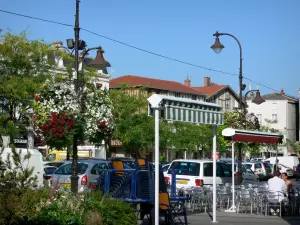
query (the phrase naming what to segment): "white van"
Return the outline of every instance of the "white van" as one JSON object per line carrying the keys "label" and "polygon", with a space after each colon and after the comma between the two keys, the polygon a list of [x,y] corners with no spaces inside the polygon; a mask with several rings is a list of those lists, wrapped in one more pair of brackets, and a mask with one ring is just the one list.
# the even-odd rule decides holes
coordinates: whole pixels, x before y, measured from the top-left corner
{"label": "white van", "polygon": [[[32,177],[37,176],[37,183],[38,187],[42,187],[43,185],[43,173],[44,175],[43,168],[43,159],[42,155],[38,150],[34,149],[15,148],[17,152],[21,151],[21,155],[23,163],[22,166],[25,168],[33,168],[33,170]],[[10,148],[4,148],[4,149],[1,155],[2,161],[6,161],[7,159],[7,155],[10,154],[10,156],[12,156],[12,149]],[[32,156],[28,159],[25,159],[24,161],[25,154],[26,156],[29,152],[31,155]],[[10,157],[12,164],[13,162],[12,158]]]}
{"label": "white van", "polygon": [[[205,185],[213,185],[213,160],[199,160],[179,159],[176,160],[172,161],[167,173],[164,177],[165,177],[166,182],[171,184],[172,176],[172,170],[174,170],[176,175],[176,188],[197,187],[202,187]],[[231,183],[232,179],[232,174],[230,169],[225,162],[217,162],[216,183],[219,184]]]}
{"label": "white van", "polygon": [[[299,163],[299,159],[295,156],[278,156],[277,159],[279,160],[279,164],[284,165],[286,167],[293,169],[295,171],[297,166]],[[265,162],[269,162],[269,163],[274,165],[276,163],[275,160],[276,162],[276,157],[271,157],[267,159],[266,158]]]}

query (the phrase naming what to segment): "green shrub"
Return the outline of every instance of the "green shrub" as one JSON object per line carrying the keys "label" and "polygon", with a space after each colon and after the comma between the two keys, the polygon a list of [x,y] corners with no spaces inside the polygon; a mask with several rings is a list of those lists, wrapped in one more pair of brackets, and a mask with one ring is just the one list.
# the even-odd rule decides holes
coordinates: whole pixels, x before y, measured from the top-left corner
{"label": "green shrub", "polygon": [[64,193],[58,192],[56,198],[51,202],[43,202],[38,210],[38,214],[35,214],[35,217],[30,219],[30,224],[37,225],[100,225],[132,225],[137,223],[137,219],[129,204],[116,200],[106,199],[99,193],[87,193],[75,195],[71,193]]}

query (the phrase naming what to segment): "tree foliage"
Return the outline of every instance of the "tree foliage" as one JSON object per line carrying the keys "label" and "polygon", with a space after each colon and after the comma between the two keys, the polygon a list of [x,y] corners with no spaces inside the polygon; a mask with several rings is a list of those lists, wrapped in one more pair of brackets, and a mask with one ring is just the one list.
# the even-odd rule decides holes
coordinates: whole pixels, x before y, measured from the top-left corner
{"label": "tree foliage", "polygon": [[0,115],[0,134],[9,134],[14,136],[23,131],[24,132],[26,125],[28,125],[30,116],[29,115],[28,110],[32,108],[33,101],[35,94],[50,75],[50,70],[53,64],[53,59],[48,57],[51,53],[51,47],[42,41],[28,41],[25,31],[18,35],[12,35],[11,33],[7,33],[2,36],[2,40],[0,46],[0,95],[2,111]]}
{"label": "tree foliage", "polygon": [[[116,89],[110,90],[110,98],[112,102],[113,106],[113,113],[115,120],[116,125],[113,133],[112,138],[121,142],[123,147],[128,150],[137,152],[141,155],[144,155],[146,151],[153,147],[154,141],[154,121],[153,117],[148,117],[147,100],[147,94],[141,88],[137,91],[134,87],[124,86],[120,89]],[[133,94],[131,93],[136,92]]]}

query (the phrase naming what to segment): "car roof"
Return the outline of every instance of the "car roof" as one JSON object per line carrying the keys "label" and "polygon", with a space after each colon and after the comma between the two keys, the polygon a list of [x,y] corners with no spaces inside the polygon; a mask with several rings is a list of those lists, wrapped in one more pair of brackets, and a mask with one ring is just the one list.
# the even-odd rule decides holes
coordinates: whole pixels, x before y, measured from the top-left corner
{"label": "car roof", "polygon": [[[212,160],[208,159],[175,159],[177,160],[173,160],[172,163],[175,162],[189,162],[202,163],[209,162],[213,162]],[[219,163],[223,163],[225,162],[221,162]]]}

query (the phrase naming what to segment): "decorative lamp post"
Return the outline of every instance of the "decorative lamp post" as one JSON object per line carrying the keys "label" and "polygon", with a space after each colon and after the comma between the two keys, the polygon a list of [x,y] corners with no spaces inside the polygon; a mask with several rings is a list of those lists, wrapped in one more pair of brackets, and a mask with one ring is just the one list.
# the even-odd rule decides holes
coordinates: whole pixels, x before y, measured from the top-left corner
{"label": "decorative lamp post", "polygon": [[[211,47],[214,51],[215,53],[219,54],[222,50],[224,47],[223,43],[222,45],[219,39],[220,36],[229,36],[236,40],[236,41],[238,44],[240,51],[240,59],[239,78],[239,108],[242,113],[243,111],[243,95],[242,93],[244,89],[245,91],[246,86],[247,85],[243,84],[242,65],[242,48],[240,42],[234,35],[227,33],[219,33],[218,31],[212,35],[216,37],[215,42]],[[238,175],[238,179],[240,182],[238,183],[241,183],[242,179],[242,146],[240,143],[238,146],[239,152]]]}

